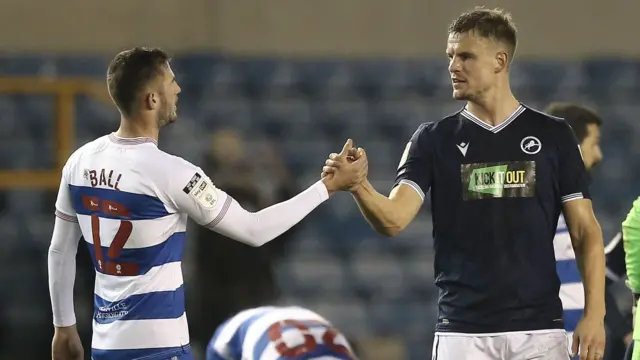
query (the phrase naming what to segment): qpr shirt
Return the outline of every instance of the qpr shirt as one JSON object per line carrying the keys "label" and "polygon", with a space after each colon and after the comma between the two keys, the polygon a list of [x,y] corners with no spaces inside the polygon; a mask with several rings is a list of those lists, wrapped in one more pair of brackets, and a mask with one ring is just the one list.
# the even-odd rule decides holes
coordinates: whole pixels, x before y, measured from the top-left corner
{"label": "qpr shirt", "polygon": [[72,155],[64,168],[56,208],[56,215],[61,219],[78,222],[84,241],[88,247],[96,270],[92,349],[91,353],[94,360],[111,359],[165,359],[189,353],[189,341],[181,266],[188,216],[210,229],[222,220],[230,206],[232,199],[214,186],[199,168],[182,159],[159,150],[154,140],[149,138],[124,139],[111,134],[84,145]]}
{"label": "qpr shirt", "polygon": [[206,360],[285,360],[289,359],[308,360],[352,360],[356,359],[345,337],[324,318],[311,310],[295,307],[262,307],[245,310],[230,318],[217,329],[207,348]]}

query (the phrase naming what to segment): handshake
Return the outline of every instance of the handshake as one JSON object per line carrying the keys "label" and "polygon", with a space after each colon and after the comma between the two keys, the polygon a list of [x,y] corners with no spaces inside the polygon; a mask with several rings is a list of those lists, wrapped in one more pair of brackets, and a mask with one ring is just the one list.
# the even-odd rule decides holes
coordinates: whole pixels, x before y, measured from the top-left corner
{"label": "handshake", "polygon": [[366,180],[368,171],[368,161],[364,149],[353,147],[353,141],[348,138],[340,154],[332,153],[326,161],[321,176],[322,180],[330,194],[337,191],[354,191]]}

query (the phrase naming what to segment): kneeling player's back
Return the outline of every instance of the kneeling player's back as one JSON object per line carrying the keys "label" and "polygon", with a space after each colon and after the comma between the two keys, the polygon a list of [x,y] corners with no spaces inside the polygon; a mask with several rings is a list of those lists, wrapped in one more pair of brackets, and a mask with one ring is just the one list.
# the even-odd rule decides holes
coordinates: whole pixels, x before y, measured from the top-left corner
{"label": "kneeling player's back", "polygon": [[319,315],[309,310],[298,307],[262,307],[243,311],[228,320],[218,328],[207,348],[207,360],[284,360],[288,359],[309,360],[313,359],[340,360],[352,360],[356,359],[345,337],[326,320]]}
{"label": "kneeling player's back", "polygon": [[211,208],[216,201],[193,195],[192,188],[205,183],[196,178],[198,171],[196,167],[183,160],[160,151],[154,141],[148,138],[124,139],[110,135],[98,139],[82,147],[71,156],[63,171],[61,194],[68,190],[68,196],[59,196],[56,206],[59,217],[69,217],[75,214],[96,269],[95,302],[93,329],[92,357],[97,360],[116,358],[142,358],[155,359],[159,356],[176,356],[188,351],[189,337],[185,312],[181,262],[186,229],[187,215],[178,203],[191,195],[191,202],[209,203]]}

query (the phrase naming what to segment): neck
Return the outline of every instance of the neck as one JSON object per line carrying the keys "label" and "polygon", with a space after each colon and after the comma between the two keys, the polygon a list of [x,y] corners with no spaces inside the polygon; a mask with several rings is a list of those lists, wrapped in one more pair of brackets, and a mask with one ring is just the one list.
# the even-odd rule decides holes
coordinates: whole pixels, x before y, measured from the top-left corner
{"label": "neck", "polygon": [[144,137],[153,139],[158,143],[159,130],[158,126],[153,122],[149,121],[145,121],[145,119],[137,118],[133,118],[122,116],[121,119],[119,129],[115,133],[116,136],[123,138],[131,138]]}
{"label": "neck", "polygon": [[520,104],[511,91],[508,82],[505,86],[496,88],[486,93],[483,98],[476,101],[468,101],[467,106],[467,110],[480,119],[490,125],[496,126],[508,119],[508,118],[520,105]]}

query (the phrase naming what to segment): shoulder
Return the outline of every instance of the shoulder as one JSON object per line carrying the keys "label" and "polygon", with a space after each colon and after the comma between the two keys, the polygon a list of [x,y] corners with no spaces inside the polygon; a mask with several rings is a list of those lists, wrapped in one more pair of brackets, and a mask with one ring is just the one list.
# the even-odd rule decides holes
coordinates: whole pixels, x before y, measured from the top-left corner
{"label": "shoulder", "polygon": [[85,157],[100,151],[105,145],[106,140],[106,136],[103,136],[87,143],[81,146],[72,153],[69,157],[63,169],[63,174],[67,174],[67,175],[79,167],[80,164]]}
{"label": "shoulder", "polygon": [[571,128],[568,122],[563,118],[554,116],[529,106],[523,104],[523,106],[527,111],[526,116],[538,123],[538,125],[549,127],[553,129],[559,130],[563,129],[566,130],[570,130]]}
{"label": "shoulder", "polygon": [[461,116],[461,114],[464,108],[461,109],[444,117],[440,119],[435,121],[422,124],[423,131],[429,133],[439,133],[443,131],[447,131],[453,127],[458,126]]}
{"label": "shoulder", "polygon": [[439,120],[431,122],[427,122],[420,124],[413,134],[413,139],[424,137],[431,136],[431,134],[440,134],[445,132],[457,123],[459,113],[456,113]]}

